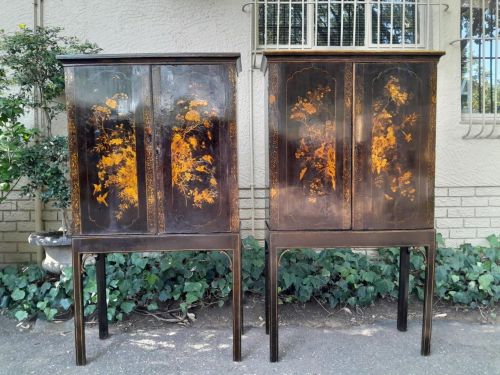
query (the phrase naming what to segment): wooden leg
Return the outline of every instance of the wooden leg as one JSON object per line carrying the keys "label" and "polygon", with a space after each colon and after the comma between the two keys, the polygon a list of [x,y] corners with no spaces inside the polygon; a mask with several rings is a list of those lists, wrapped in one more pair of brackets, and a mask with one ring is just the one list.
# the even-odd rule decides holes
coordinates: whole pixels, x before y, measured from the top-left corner
{"label": "wooden leg", "polygon": [[74,304],[74,314],[75,336],[76,366],[82,366],[86,364],[85,341],[84,313],[83,304],[83,285],[82,262],[82,255],[73,249],[73,282]]}
{"label": "wooden leg", "polygon": [[435,241],[431,245],[426,248],[426,272],[424,292],[424,300],[423,319],[422,332],[421,355],[426,356],[430,355],[431,342],[433,297],[435,277],[435,268],[436,248]]}
{"label": "wooden leg", "polygon": [[233,329],[233,361],[241,362],[241,342],[242,328],[241,305],[241,251],[240,239],[238,237],[237,243],[233,252],[233,287],[232,296],[233,300],[232,307]]}
{"label": "wooden leg", "polygon": [[400,250],[400,258],[399,281],[398,307],[397,326],[398,331],[407,331],[408,301],[409,279],[410,258],[409,247],[402,247]]}
{"label": "wooden leg", "polygon": [[[244,335],[244,318],[243,314],[244,310],[243,311],[244,299],[244,294],[243,277],[242,272],[240,266],[240,289],[241,293],[240,302],[240,310],[241,330],[241,335]],[[244,248],[240,240],[240,253],[241,265],[242,263],[243,255],[244,249]]]}
{"label": "wooden leg", "polygon": [[270,339],[270,362],[277,362],[279,358],[278,339],[278,287],[277,283],[278,275],[278,251],[271,241],[269,244],[269,266],[268,270],[269,290],[269,317]]}
{"label": "wooden leg", "polygon": [[98,254],[96,258],[96,270],[97,292],[97,306],[99,329],[99,339],[105,339],[109,337],[108,327],[107,310],[106,283],[105,263],[106,255],[104,254]]}
{"label": "wooden leg", "polygon": [[268,241],[265,241],[265,271],[264,269],[265,275],[265,326],[266,334],[269,334],[269,256]]}

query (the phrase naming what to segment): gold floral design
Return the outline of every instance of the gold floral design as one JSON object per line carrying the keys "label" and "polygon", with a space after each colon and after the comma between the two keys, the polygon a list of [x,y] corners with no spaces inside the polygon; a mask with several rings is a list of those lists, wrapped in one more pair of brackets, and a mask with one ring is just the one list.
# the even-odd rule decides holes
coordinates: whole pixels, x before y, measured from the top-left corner
{"label": "gold floral design", "polygon": [[308,201],[315,204],[317,197],[324,196],[328,189],[336,190],[336,126],[333,113],[331,113],[331,107],[324,103],[326,96],[330,94],[332,90],[329,86],[324,87],[320,86],[314,90],[307,92],[305,97],[298,97],[296,103],[292,106],[291,111],[290,119],[301,123],[299,139],[299,146],[295,153],[295,158],[300,161],[300,170],[298,176],[304,187],[308,192]]}
{"label": "gold floral design", "polygon": [[120,122],[110,127],[105,123],[116,113],[119,101],[128,101],[128,96],[122,93],[118,93],[107,99],[103,105],[96,105],[92,107],[92,115],[89,123],[94,127],[98,134],[93,152],[99,156],[97,167],[98,184],[93,184],[93,195],[98,203],[108,207],[108,197],[111,190],[117,193],[119,203],[114,213],[116,220],[122,220],[124,215],[129,209],[138,207],[138,189],[136,155],[136,137],[135,126],[132,121],[129,127]]}
{"label": "gold floral design", "polygon": [[384,193],[385,200],[392,200],[398,196],[406,197],[411,201],[415,200],[416,191],[413,173],[406,169],[401,155],[398,151],[398,145],[404,143],[409,144],[413,142],[412,128],[416,123],[417,117],[416,113],[405,114],[405,108],[414,95],[402,89],[399,78],[391,75],[384,87],[384,92],[382,98],[374,102],[373,107],[374,112],[373,121],[371,147],[371,169],[375,176],[375,185],[379,188],[389,185],[389,190]]}
{"label": "gold floral design", "polygon": [[194,99],[190,100],[181,99],[177,102],[178,112],[172,134],[171,149],[171,162],[172,184],[186,199],[186,205],[189,200],[194,207],[201,208],[205,205],[214,204],[217,197],[217,185],[215,160],[210,147],[213,136],[214,122],[217,118],[217,112],[215,108],[209,109],[209,103],[205,100]]}

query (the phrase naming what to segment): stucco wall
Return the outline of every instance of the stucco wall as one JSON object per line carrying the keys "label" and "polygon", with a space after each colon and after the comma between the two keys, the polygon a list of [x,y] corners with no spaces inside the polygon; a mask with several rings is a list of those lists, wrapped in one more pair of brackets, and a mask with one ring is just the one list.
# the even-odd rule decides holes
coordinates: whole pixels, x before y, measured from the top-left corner
{"label": "stucco wall", "polygon": [[[243,69],[239,77],[238,112],[239,173],[243,235],[249,234],[252,227],[250,220],[252,203],[251,194],[250,106],[251,14],[242,12],[241,7],[247,1],[235,0],[134,0],[110,1],[44,0],[45,25],[65,27],[65,32],[96,43],[107,53],[176,52],[241,52]],[[459,1],[450,1],[449,11],[442,12],[439,43],[446,53],[439,64],[437,125],[436,210],[437,227],[453,245],[466,241],[478,243],[487,234],[500,232],[500,207],[498,203],[500,195],[500,140],[462,140],[467,127],[460,123],[460,43],[448,44],[459,37]],[[254,70],[254,130],[255,218],[256,238],[263,238],[265,155],[266,140],[264,136],[264,78],[260,70]],[[19,222],[28,223],[31,219],[20,213],[28,203],[10,202],[0,207],[0,263],[29,259],[15,255],[22,251],[29,254],[29,249],[24,243],[24,235],[14,234],[22,228],[32,228],[27,224],[11,224],[17,215],[21,215]],[[0,0],[0,28],[13,32],[19,23],[32,24],[32,0]],[[65,134],[65,120],[63,115],[55,126],[57,133]],[[56,222],[51,220],[48,226],[56,226]]]}

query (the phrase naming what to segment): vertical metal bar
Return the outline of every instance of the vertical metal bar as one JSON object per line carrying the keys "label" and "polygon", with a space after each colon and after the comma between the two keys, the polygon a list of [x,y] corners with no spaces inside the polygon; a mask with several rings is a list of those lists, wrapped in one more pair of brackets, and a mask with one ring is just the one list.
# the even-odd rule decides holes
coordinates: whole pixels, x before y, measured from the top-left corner
{"label": "vertical metal bar", "polygon": [[330,0],[328,0],[327,7],[328,7],[327,12],[327,45],[328,47],[332,44],[329,43],[331,42],[330,39],[331,22],[331,18],[330,14],[331,8]]}
{"label": "vertical metal bar", "polygon": [[267,0],[265,0],[264,3],[264,8],[265,6],[264,13],[264,40],[265,48],[267,48],[268,44],[268,34],[267,30],[268,24],[267,26],[268,11],[268,7]]}
{"label": "vertical metal bar", "polygon": [[314,46],[317,46],[318,44],[318,1],[315,1],[315,5],[314,3],[315,9],[315,21],[314,25],[315,29],[315,37]]}
{"label": "vertical metal bar", "polygon": [[353,39],[352,46],[356,46],[356,28],[357,8],[357,0],[355,0],[353,6],[354,6],[354,10],[353,31]]}
{"label": "vertical metal bar", "polygon": [[280,0],[277,0],[277,26],[276,41],[276,45],[279,49],[280,41],[280,5]]}
{"label": "vertical metal bar", "polygon": [[469,85],[468,89],[469,95],[468,99],[469,107],[469,130],[473,129],[472,128],[472,119],[473,111],[472,104],[473,88],[472,79],[473,57],[473,30],[472,26],[473,20],[473,0],[470,1],[469,17],[470,15],[469,26],[469,37],[468,35],[469,41],[468,45],[469,47]]}
{"label": "vertical metal bar", "polygon": [[301,42],[302,48],[304,48],[305,40],[304,32],[305,28],[305,19],[306,21],[305,14],[305,10],[304,1],[306,0],[302,0],[302,4],[301,23]]}
{"label": "vertical metal bar", "polygon": [[344,23],[344,0],[341,0],[341,4],[340,2],[341,8],[340,16],[341,21],[340,28],[340,46],[343,46],[343,41]]}
{"label": "vertical metal bar", "polygon": [[[254,15],[254,20],[253,18],[254,24],[253,26],[255,31],[253,34],[254,36],[254,41],[252,45],[252,52],[255,57],[256,48],[260,43],[260,39],[258,34],[260,25],[259,24],[260,1],[255,0],[254,5],[253,11]],[[254,65],[252,61],[252,63],[252,69]]]}
{"label": "vertical metal bar", "polygon": [[[442,0],[439,0],[438,7],[438,12],[437,10],[438,18],[438,36],[437,43],[435,43],[435,39],[433,39],[433,50],[434,48],[436,50],[441,49],[441,15],[442,4]],[[434,46],[437,45],[437,48]]]}
{"label": "vertical metal bar", "polygon": [[364,46],[369,47],[373,44],[372,41],[373,32],[372,27],[372,9],[371,0],[367,0],[363,5],[364,5],[364,18],[363,22],[365,23],[364,44]]}
{"label": "vertical metal bar", "polygon": [[426,24],[424,28],[426,33],[426,43],[425,48],[428,49],[429,49],[430,34],[430,26],[431,28],[430,19],[430,0],[427,0],[426,17]]}
{"label": "vertical metal bar", "polygon": [[499,30],[499,24],[498,20],[499,14],[499,5],[498,0],[495,4],[495,26],[496,26],[494,31],[495,33],[495,72],[494,76],[495,78],[493,88],[494,86],[494,110],[493,129],[496,125],[497,121],[497,99],[498,94],[497,91],[498,61],[499,57],[498,48],[498,44],[499,40],[498,36]]}
{"label": "vertical metal bar", "polygon": [[377,22],[377,45],[379,49],[380,47],[380,41],[381,25],[380,21],[381,15],[381,5],[380,1],[382,0],[378,0],[378,5]]}
{"label": "vertical metal bar", "polygon": [[419,0],[415,0],[415,32],[414,30],[415,36],[414,34],[415,40],[415,48],[417,48],[418,44],[418,4]]}
{"label": "vertical metal bar", "polygon": [[394,8],[394,4],[393,0],[390,4],[390,26],[391,24],[390,40],[389,44],[392,49],[393,42],[394,24],[394,13],[393,6]]}
{"label": "vertical metal bar", "polygon": [[406,0],[403,0],[402,10],[403,8],[402,15],[402,47],[404,50],[405,46],[405,30],[406,12]]}
{"label": "vertical metal bar", "polygon": [[291,43],[292,25],[292,0],[289,0],[289,5],[288,3],[289,9],[288,26],[289,30],[288,43],[288,49],[292,48],[291,47]]}
{"label": "vertical metal bar", "polygon": [[486,84],[485,75],[486,77],[485,71],[486,65],[485,44],[486,40],[485,38],[486,34],[485,23],[485,13],[486,9],[485,4],[485,0],[482,0],[482,33],[481,38],[482,58],[480,62],[482,66],[481,73],[482,71],[482,76],[479,77],[482,83],[482,109],[481,107],[482,115],[482,126],[481,131],[479,134],[483,133],[485,127],[486,115],[485,108],[486,110]]}

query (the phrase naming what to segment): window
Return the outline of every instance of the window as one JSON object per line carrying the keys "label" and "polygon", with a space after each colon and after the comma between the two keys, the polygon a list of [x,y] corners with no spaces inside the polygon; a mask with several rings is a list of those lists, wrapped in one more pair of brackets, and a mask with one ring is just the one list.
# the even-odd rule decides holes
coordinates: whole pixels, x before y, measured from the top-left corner
{"label": "window", "polygon": [[389,48],[431,48],[429,41],[432,9],[439,6],[439,2],[426,0],[255,0],[257,49],[298,48]]}
{"label": "window", "polygon": [[463,118],[471,123],[475,122],[496,124],[499,110],[499,90],[498,57],[500,53],[498,22],[499,5],[497,0],[462,0],[461,7],[461,76],[462,80],[461,89],[461,103]]}

